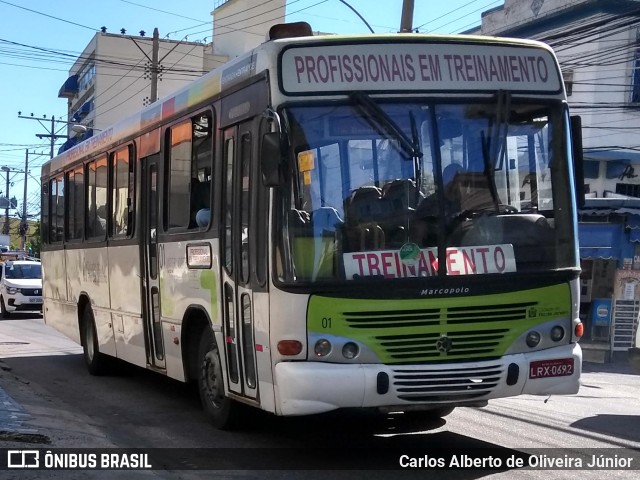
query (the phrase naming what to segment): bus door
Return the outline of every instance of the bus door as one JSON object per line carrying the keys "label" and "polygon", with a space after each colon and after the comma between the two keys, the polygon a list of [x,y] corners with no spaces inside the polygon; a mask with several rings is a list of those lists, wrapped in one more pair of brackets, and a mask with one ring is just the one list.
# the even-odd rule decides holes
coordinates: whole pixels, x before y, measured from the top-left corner
{"label": "bus door", "polygon": [[141,202],[142,228],[141,241],[142,277],[143,299],[142,315],[144,324],[145,340],[145,346],[148,364],[153,367],[165,369],[165,358],[161,324],[159,262],[161,250],[157,240],[158,231],[159,187],[159,155],[154,155],[142,159],[142,189]]}
{"label": "bus door", "polygon": [[225,339],[225,352],[229,386],[230,391],[251,399],[257,399],[257,374],[255,353],[253,295],[251,284],[251,257],[249,253],[250,240],[253,246],[250,217],[251,209],[251,192],[256,189],[250,188],[250,174],[253,138],[250,121],[227,129],[223,133],[224,174],[223,179],[223,204],[221,238],[223,245],[221,253],[223,314],[223,331]]}

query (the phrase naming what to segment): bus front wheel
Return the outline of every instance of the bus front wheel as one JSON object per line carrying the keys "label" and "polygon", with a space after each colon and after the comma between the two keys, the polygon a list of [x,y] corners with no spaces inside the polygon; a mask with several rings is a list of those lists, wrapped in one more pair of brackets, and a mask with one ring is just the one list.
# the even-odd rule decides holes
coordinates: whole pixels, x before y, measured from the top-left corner
{"label": "bus front wheel", "polygon": [[98,338],[95,324],[95,320],[90,305],[86,305],[83,311],[82,324],[82,344],[85,362],[87,366],[89,373],[96,376],[103,375],[107,372],[107,365],[108,359],[99,350]]}
{"label": "bus front wheel", "polygon": [[217,428],[224,430],[230,430],[237,426],[238,415],[237,411],[239,406],[236,402],[225,396],[222,366],[218,349],[212,333],[207,327],[201,337],[198,356],[200,363],[198,378],[198,384],[201,402],[204,410],[211,423]]}

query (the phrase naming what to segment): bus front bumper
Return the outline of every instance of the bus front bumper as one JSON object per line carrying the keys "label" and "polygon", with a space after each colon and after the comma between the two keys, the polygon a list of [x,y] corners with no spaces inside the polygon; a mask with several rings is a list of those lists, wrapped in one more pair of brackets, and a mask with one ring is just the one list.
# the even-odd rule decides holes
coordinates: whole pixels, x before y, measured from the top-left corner
{"label": "bus front bumper", "polygon": [[282,362],[275,365],[276,415],[304,415],[321,413],[341,408],[377,408],[403,410],[438,407],[446,405],[459,406],[478,404],[490,399],[516,396],[522,394],[544,395],[559,394],[575,394],[579,391],[582,362],[582,353],[579,344],[571,344],[557,348],[527,353],[508,355],[492,361],[476,361],[431,365],[334,364],[318,362]]}

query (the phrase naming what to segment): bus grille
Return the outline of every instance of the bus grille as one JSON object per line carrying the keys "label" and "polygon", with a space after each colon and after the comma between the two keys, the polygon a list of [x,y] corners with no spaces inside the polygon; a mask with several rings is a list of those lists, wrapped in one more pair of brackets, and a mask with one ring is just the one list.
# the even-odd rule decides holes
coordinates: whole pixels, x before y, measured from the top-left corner
{"label": "bus grille", "polygon": [[344,312],[344,319],[347,326],[359,333],[368,333],[373,348],[384,355],[386,361],[390,363],[408,363],[451,360],[469,358],[488,358],[501,356],[505,349],[505,340],[511,340],[522,330],[522,321],[527,320],[527,311],[536,305],[536,302],[499,305],[483,305],[432,309]]}
{"label": "bus grille", "polygon": [[489,365],[471,368],[446,368],[437,370],[415,370],[393,369],[393,384],[400,399],[407,401],[423,402],[427,401],[434,402],[467,401],[477,399],[490,394],[500,381],[504,374],[503,368],[499,365],[493,365]]}

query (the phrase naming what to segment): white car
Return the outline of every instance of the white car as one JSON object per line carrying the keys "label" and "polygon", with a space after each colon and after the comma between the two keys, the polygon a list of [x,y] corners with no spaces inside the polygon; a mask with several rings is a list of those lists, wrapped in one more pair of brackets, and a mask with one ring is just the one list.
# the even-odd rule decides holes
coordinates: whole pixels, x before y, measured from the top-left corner
{"label": "white car", "polygon": [[42,311],[42,268],[40,262],[29,260],[18,260],[14,261],[5,261],[0,266],[0,312],[3,318],[8,318],[12,312],[20,311]]}

